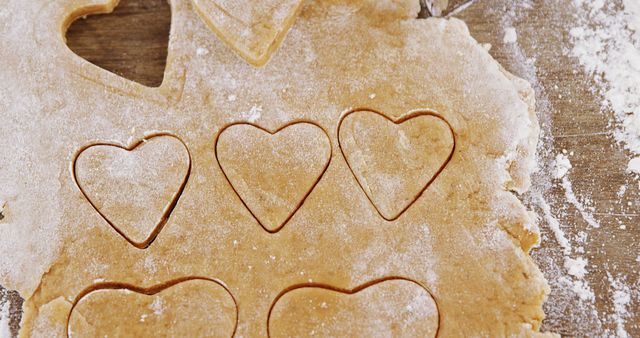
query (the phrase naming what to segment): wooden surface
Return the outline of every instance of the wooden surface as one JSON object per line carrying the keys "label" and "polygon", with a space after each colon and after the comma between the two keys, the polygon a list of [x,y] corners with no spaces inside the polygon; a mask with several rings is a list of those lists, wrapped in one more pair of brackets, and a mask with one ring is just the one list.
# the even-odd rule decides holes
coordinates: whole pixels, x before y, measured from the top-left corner
{"label": "wooden surface", "polygon": [[105,15],[91,16],[87,19],[75,21],[67,32],[67,38],[68,46],[76,53],[91,62],[115,73],[150,87],[156,87],[161,84],[165,67],[171,20],[170,7],[166,0],[122,0],[111,15]]}
{"label": "wooden surface", "polygon": [[[575,248],[583,247],[585,252],[582,256],[589,260],[588,273],[585,279],[596,294],[595,309],[566,295],[566,291],[554,287],[554,280],[568,275],[554,272],[554,266],[562,267],[563,256],[547,224],[542,220],[543,245],[532,253],[552,286],[552,293],[546,307],[547,318],[545,328],[571,336],[600,336],[608,329],[615,337],[616,327],[613,300],[612,278],[623,278],[634,295],[624,327],[631,337],[640,337],[640,305],[638,301],[640,238],[640,196],[638,180],[625,173],[630,156],[612,139],[611,113],[601,112],[602,97],[590,89],[594,84],[591,77],[583,71],[577,60],[566,55],[571,48],[569,29],[578,25],[571,1],[553,0],[531,1],[532,6],[513,6],[520,1],[495,0],[478,2],[458,16],[468,23],[471,33],[480,43],[492,43],[491,54],[511,72],[532,82],[536,90],[537,109],[545,134],[542,140],[541,165],[550,165],[551,157],[565,149],[569,152],[573,167],[568,176],[576,196],[600,224],[600,228],[595,229],[588,224],[574,206],[568,202],[565,189],[553,181],[545,196],[552,206],[552,210]],[[518,32],[518,46],[506,45],[502,42],[505,26],[514,26]],[[543,173],[534,176],[534,183],[544,186],[548,176]],[[624,196],[618,197],[618,191],[623,185],[628,187]],[[583,244],[578,239],[580,231],[588,235]],[[540,215],[539,208],[532,206]]]}
{"label": "wooden surface", "polygon": [[[543,329],[559,332],[566,336],[587,336],[602,335],[607,329],[614,333],[616,328],[612,300],[611,277],[626,275],[626,284],[637,291],[639,263],[635,260],[640,252],[640,207],[638,181],[624,173],[629,157],[612,139],[609,123],[611,116],[600,112],[601,97],[591,92],[590,77],[582,72],[576,61],[565,55],[570,43],[567,31],[576,23],[569,1],[557,0],[528,1],[532,6],[524,6],[520,0],[480,0],[456,16],[467,22],[473,36],[480,42],[492,44],[491,54],[511,72],[532,82],[536,90],[538,113],[545,132],[542,141],[541,165],[544,169],[533,178],[536,183],[533,193],[522,197],[525,202],[535,200],[535,190],[542,193],[552,206],[552,211],[575,246],[583,246],[589,263],[586,280],[596,293],[595,308],[599,315],[591,313],[593,305],[582,303],[571,293],[559,286],[558,279],[567,276],[562,269],[563,256],[552,234],[542,218],[543,245],[532,253],[552,285],[552,293],[546,306],[547,317]],[[170,20],[170,9],[165,0],[122,0],[113,14],[93,16],[73,24],[67,35],[70,48],[93,63],[135,81],[152,86],[160,85],[164,69]],[[577,209],[567,201],[564,189],[550,179],[548,173],[552,157],[563,149],[574,153],[570,158],[574,167],[569,175],[575,193],[590,209],[602,228],[594,229],[585,223]],[[625,329],[632,336],[640,336],[640,310],[637,299],[629,306],[630,318],[626,319]],[[502,41],[504,26],[514,26],[518,32],[518,45],[505,45]],[[584,243],[574,242],[580,231],[588,235]],[[622,184],[629,188],[623,198],[616,195]],[[530,208],[539,211],[537,203],[529,203]]]}

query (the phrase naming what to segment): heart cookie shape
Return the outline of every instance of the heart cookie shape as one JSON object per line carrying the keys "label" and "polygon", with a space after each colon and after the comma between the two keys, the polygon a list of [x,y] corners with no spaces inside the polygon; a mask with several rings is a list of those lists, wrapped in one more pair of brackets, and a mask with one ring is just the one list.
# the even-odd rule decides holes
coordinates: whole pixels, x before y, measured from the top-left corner
{"label": "heart cookie shape", "polygon": [[328,134],[318,125],[308,122],[295,122],[272,131],[251,123],[238,123],[227,126],[218,135],[216,142],[216,157],[219,165],[227,180],[248,210],[266,231],[272,233],[278,232],[298,210],[324,174],[331,160],[332,150]]}
{"label": "heart cookie shape", "polygon": [[341,151],[357,181],[378,213],[387,221],[393,221],[402,215],[423,193],[440,174],[448,164],[453,156],[456,145],[455,133],[447,120],[434,112],[425,110],[415,111],[395,120],[380,112],[368,109],[357,109],[349,112],[342,117],[338,129],[338,138]]}
{"label": "heart cookie shape", "polygon": [[430,291],[419,283],[402,277],[389,277],[370,282],[352,289],[341,289],[330,285],[313,283],[296,285],[288,288],[277,296],[272,305],[268,315],[267,328],[268,336],[272,338],[281,337],[304,337],[313,335],[321,337],[436,337],[440,326],[440,315],[437,303]]}
{"label": "heart cookie shape", "polygon": [[122,283],[100,283],[87,288],[77,297],[67,318],[67,336],[94,337],[181,337],[186,335],[201,337],[231,337],[235,334],[238,318],[238,307],[235,299],[226,286],[218,280],[199,277],[186,277],[148,288],[144,288]]}
{"label": "heart cookie shape", "polygon": [[261,1],[239,0],[193,0],[194,6],[199,15],[211,30],[247,62],[258,67],[267,63],[273,53],[278,47],[295,21],[302,6],[303,0],[265,0]]}
{"label": "heart cookie shape", "polygon": [[73,162],[72,169],[75,182],[82,194],[107,223],[131,244],[140,249],[146,248],[153,242],[168,220],[178,201],[185,187],[191,172],[191,157],[186,145],[179,137],[166,133],[160,133],[148,136],[128,146],[102,142],[92,144],[81,149],[77,154]]}

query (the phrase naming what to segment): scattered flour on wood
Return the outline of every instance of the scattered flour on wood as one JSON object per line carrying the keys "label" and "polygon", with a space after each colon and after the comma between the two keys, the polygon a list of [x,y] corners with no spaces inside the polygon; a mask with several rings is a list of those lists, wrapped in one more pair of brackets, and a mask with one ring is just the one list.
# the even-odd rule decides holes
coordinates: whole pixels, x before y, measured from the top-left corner
{"label": "scattered flour on wood", "polygon": [[631,314],[628,308],[631,302],[631,291],[629,287],[622,278],[614,278],[609,274],[608,278],[610,282],[612,295],[614,312],[612,318],[616,326],[615,333],[610,335],[620,338],[627,338],[631,337],[625,328],[626,319],[633,315]]}
{"label": "scattered flour on wood", "polygon": [[512,44],[517,42],[517,32],[515,28],[513,27],[508,27],[504,29],[504,33],[503,42],[506,44]]}
{"label": "scattered flour on wood", "polygon": [[[543,243],[533,254],[550,285],[551,291],[550,300],[545,310],[548,316],[545,327],[552,331],[566,329],[565,323],[561,318],[568,313],[572,314],[573,329],[576,333],[601,332],[603,323],[595,303],[596,296],[589,282],[589,262],[585,248],[588,235],[586,231],[594,227],[575,233],[576,224],[572,223],[567,214],[567,206],[572,204],[565,197],[559,198],[553,193],[562,179],[571,169],[571,164],[565,151],[559,158],[554,151],[555,144],[552,115],[558,110],[550,99],[549,90],[538,76],[546,71],[538,67],[539,58],[548,56],[535,44],[549,36],[541,36],[537,26],[526,21],[541,6],[533,0],[514,0],[504,7],[497,5],[493,14],[499,16],[502,32],[506,34],[509,28],[516,28],[515,41],[510,37],[500,36],[499,41],[507,51],[506,56],[509,60],[508,69],[531,83],[536,93],[536,110],[542,131],[537,154],[539,171],[534,173],[532,191],[524,196],[529,207],[537,211],[540,217]],[[549,15],[554,16],[549,20],[564,20],[560,11],[551,11]],[[553,5],[561,6],[563,1],[555,1]],[[549,243],[547,236],[559,244]],[[518,40],[527,41],[527,44],[519,44]],[[562,31],[557,30],[559,39]],[[526,48],[532,43],[532,48]]]}
{"label": "scattered flour on wood", "polygon": [[613,111],[617,127],[614,133],[616,140],[620,142],[635,156],[629,164],[628,169],[632,173],[640,174],[640,94],[640,35],[640,3],[636,0],[621,0],[622,9],[617,8],[618,2],[614,1],[590,0],[572,0],[579,15],[579,25],[570,30],[573,46],[570,55],[576,57],[588,73],[592,75],[596,85],[593,91],[602,95],[604,99],[602,106],[604,112]]}
{"label": "scattered flour on wood", "polygon": [[[579,201],[573,191],[572,185],[568,175],[570,170],[573,168],[566,150],[556,155],[552,174],[555,179],[561,181],[560,185],[564,188],[566,201],[575,207],[586,222],[594,228],[599,228],[600,224],[595,219],[591,213],[587,211],[583,203]],[[588,272],[587,268],[588,264],[588,259],[578,256],[574,258],[567,254],[565,249],[564,266],[568,275],[573,276],[572,281],[567,278],[566,283],[570,284],[574,292],[583,300],[595,301],[595,295],[585,279]],[[579,253],[584,251],[582,248],[576,248],[574,252]],[[584,238],[587,234],[583,232]],[[586,238],[581,241],[584,242]]]}
{"label": "scattered flour on wood", "polygon": [[627,169],[628,172],[640,175],[640,157],[636,157],[629,162]]}
{"label": "scattered flour on wood", "polygon": [[563,266],[566,272],[566,275],[557,276],[557,280],[558,284],[572,291],[580,300],[593,302],[596,296],[585,278],[588,272],[587,268],[588,264],[588,260],[582,257],[573,255],[574,251],[578,253],[583,250],[579,248],[574,249],[572,244],[565,233],[562,229],[559,220],[553,215],[551,206],[541,195],[536,193],[536,203],[542,210],[545,222],[554,235],[555,239],[563,250]]}
{"label": "scattered flour on wood", "polygon": [[567,175],[572,166],[567,154],[561,153],[556,156],[553,175],[556,180],[561,179],[561,185],[565,192],[565,197],[567,201],[577,209],[583,219],[591,226],[595,228],[600,228],[600,225],[591,212],[588,211],[584,203],[580,201],[574,193],[572,184]]}
{"label": "scattered flour on wood", "polygon": [[586,267],[588,263],[588,261],[582,257],[578,257],[574,259],[570,257],[566,257],[565,260],[564,265],[569,275],[579,278],[583,278],[587,273]]}
{"label": "scattered flour on wood", "polygon": [[565,233],[561,228],[560,222],[558,220],[553,214],[551,210],[551,205],[544,198],[541,194],[536,194],[536,202],[539,206],[543,213],[544,219],[550,229],[554,235],[556,240],[560,246],[563,250],[564,255],[568,255],[571,254],[572,248],[571,242],[570,242]]}
{"label": "scattered flour on wood", "polygon": [[561,153],[556,156],[555,160],[554,169],[553,175],[555,179],[561,179],[565,177],[565,176],[572,167],[572,166],[569,159],[567,155]]}
{"label": "scattered flour on wood", "polygon": [[595,218],[592,213],[588,211],[586,205],[578,199],[573,190],[572,184],[568,177],[566,176],[562,178],[561,184],[565,192],[565,196],[568,202],[574,206],[578,211],[583,219],[593,228],[600,228],[601,226],[599,222]]}
{"label": "scattered flour on wood", "polygon": [[[627,172],[640,179],[640,0],[605,1],[601,0],[573,0],[572,3],[575,8],[577,23],[569,32],[573,46],[570,49],[570,55],[576,58],[592,78],[594,83],[591,90],[603,98],[601,112],[606,114],[613,113],[614,119],[612,124],[615,128],[613,135],[632,155],[626,167]],[[606,317],[614,326],[613,332],[606,332],[606,336],[626,338],[632,336],[625,330],[625,325],[633,323],[637,315],[628,310],[632,303],[632,288],[627,284],[625,276],[614,277],[608,272],[610,287],[609,293],[613,312]],[[621,199],[627,194],[627,185],[622,185],[618,190],[616,196]],[[571,182],[562,182],[566,192]],[[619,228],[623,230],[627,228],[623,223]]]}

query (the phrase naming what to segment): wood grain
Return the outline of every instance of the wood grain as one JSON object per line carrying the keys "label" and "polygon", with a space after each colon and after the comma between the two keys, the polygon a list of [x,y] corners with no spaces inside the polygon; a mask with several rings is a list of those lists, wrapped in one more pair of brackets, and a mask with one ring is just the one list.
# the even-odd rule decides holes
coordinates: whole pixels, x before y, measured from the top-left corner
{"label": "wood grain", "polygon": [[[564,149],[574,153],[570,157],[574,167],[570,173],[573,190],[601,225],[597,230],[586,223],[578,210],[567,201],[565,189],[542,174],[535,175],[536,187],[552,205],[552,212],[559,218],[568,237],[585,250],[582,256],[589,260],[587,281],[596,294],[595,309],[598,313],[598,320],[589,307],[558,286],[557,279],[567,275],[554,270],[562,269],[563,256],[551,232],[542,219],[543,245],[532,253],[552,285],[552,293],[545,307],[547,315],[543,329],[559,332],[566,336],[592,336],[615,331],[616,323],[612,320],[613,308],[610,276],[626,276],[627,285],[638,285],[638,254],[640,250],[640,207],[638,182],[624,172],[629,155],[613,140],[610,125],[611,115],[600,111],[601,96],[590,89],[593,84],[590,76],[582,71],[576,60],[566,56],[566,50],[571,47],[567,30],[576,25],[570,1],[556,0],[529,1],[523,6],[512,0],[478,1],[457,16],[467,22],[473,36],[480,42],[492,44],[491,54],[511,72],[532,82],[536,90],[537,108],[544,130],[541,163],[548,171],[553,156]],[[93,16],[72,25],[67,36],[70,48],[93,63],[122,76],[149,86],[159,86],[164,71],[170,21],[170,10],[165,0],[122,0],[113,14]],[[631,336],[640,336],[640,309],[636,301],[630,305],[625,328]],[[518,32],[518,44],[506,46],[502,41],[505,26],[514,26]],[[622,185],[629,187],[623,197],[617,194]],[[582,232],[588,236],[584,242],[576,241]],[[525,202],[535,199],[530,195],[523,196]],[[450,8],[462,1],[450,1]],[[537,209],[535,203],[529,203],[531,209]],[[18,328],[14,319],[12,329]]]}
{"label": "wood grain", "polygon": [[[593,90],[592,76],[584,73],[577,60],[567,55],[571,45],[569,30],[578,25],[572,2],[560,0],[545,0],[522,2],[510,0],[477,1],[459,16],[468,24],[472,34],[480,43],[492,43],[491,54],[511,72],[530,81],[536,90],[537,111],[545,132],[541,141],[541,164],[548,173],[554,155],[566,149],[573,166],[568,176],[574,193],[601,226],[597,229],[589,225],[576,207],[569,202],[567,191],[558,181],[543,182],[550,179],[540,174],[533,176],[536,189],[548,188],[544,195],[574,248],[585,252],[573,252],[572,257],[581,256],[589,260],[588,273],[585,279],[596,295],[594,307],[580,301],[565,289],[557,287],[559,278],[571,278],[564,269],[562,252],[547,224],[541,219],[543,242],[540,248],[534,250],[533,255],[553,287],[545,308],[547,316],[543,328],[570,336],[612,336],[616,336],[617,325],[613,302],[612,278],[623,277],[632,291],[638,289],[640,241],[640,194],[638,181],[625,172],[630,156],[612,139],[611,112],[601,112],[602,96]],[[640,306],[637,300],[628,305],[628,315],[622,326],[632,338],[640,335]],[[512,25],[518,31],[518,43],[514,45],[503,44],[504,28]],[[622,196],[618,196],[619,188],[626,185],[628,191]],[[586,235],[584,242],[578,239]],[[541,210],[532,204],[532,209]]]}
{"label": "wood grain", "polygon": [[70,27],[66,36],[68,46],[77,54],[89,61],[107,70],[129,79],[151,87],[156,87],[161,84],[165,69],[171,21],[170,7],[166,0],[122,0],[111,14],[89,16],[85,19],[76,20]]}

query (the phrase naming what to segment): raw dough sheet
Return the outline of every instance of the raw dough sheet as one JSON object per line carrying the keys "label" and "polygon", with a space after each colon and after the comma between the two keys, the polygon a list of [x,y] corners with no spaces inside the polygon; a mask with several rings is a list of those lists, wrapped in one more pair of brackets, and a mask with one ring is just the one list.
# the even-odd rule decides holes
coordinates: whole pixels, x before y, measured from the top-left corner
{"label": "raw dough sheet", "polygon": [[515,194],[528,190],[539,131],[530,84],[506,72],[470,35],[464,23],[455,19],[417,19],[418,1],[330,0],[305,2],[294,12],[299,15],[264,67],[256,67],[233,51],[239,38],[220,39],[202,20],[190,0],[171,0],[172,22],[167,68],[160,88],[148,88],[101,69],[69,51],[64,42],[64,30],[75,17],[110,10],[114,4],[99,0],[81,0],[12,2],[0,0],[0,113],[0,156],[8,160],[0,167],[1,197],[7,201],[5,217],[0,223],[0,285],[19,291],[25,299],[22,333],[33,336],[100,335],[111,333],[202,336],[392,335],[423,336],[535,336],[544,316],[541,308],[549,287],[527,252],[540,240],[535,222]]}

